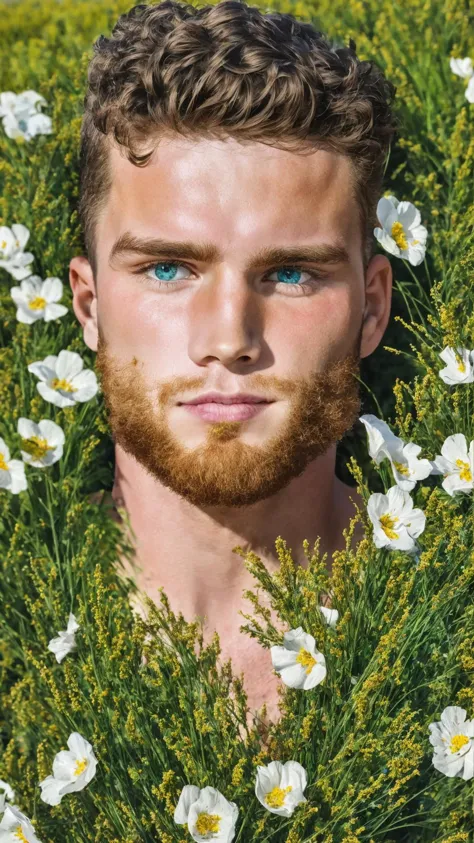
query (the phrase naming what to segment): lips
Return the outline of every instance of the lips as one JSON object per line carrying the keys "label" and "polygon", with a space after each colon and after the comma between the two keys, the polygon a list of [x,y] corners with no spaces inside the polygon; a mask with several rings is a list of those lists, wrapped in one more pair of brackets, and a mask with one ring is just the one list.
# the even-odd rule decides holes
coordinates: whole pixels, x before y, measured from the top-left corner
{"label": "lips", "polygon": [[212,404],[220,404],[224,405],[239,404],[274,403],[262,396],[242,393],[243,394],[228,395],[220,394],[210,392],[212,393],[205,394],[186,402],[178,402],[181,404],[189,405]]}
{"label": "lips", "polygon": [[217,402],[210,402],[194,404],[184,404],[183,407],[189,412],[205,421],[211,422],[228,421],[244,421],[264,411],[273,402],[267,402],[244,402],[236,404],[227,405]]}

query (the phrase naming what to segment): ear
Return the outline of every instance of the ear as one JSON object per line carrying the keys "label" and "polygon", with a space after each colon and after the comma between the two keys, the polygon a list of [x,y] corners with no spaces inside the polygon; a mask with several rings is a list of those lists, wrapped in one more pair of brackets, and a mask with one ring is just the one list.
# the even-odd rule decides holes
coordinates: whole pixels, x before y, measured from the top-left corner
{"label": "ear", "polygon": [[97,302],[96,287],[91,266],[86,257],[76,256],[70,261],[69,270],[69,278],[73,296],[73,307],[75,314],[83,329],[83,337],[86,344],[92,351],[97,351],[98,339],[97,308]]}
{"label": "ear", "polygon": [[366,301],[360,348],[360,358],[368,357],[378,346],[385,332],[390,316],[392,288],[392,270],[390,262],[385,255],[378,254],[371,259],[368,265],[365,276],[365,289]]}

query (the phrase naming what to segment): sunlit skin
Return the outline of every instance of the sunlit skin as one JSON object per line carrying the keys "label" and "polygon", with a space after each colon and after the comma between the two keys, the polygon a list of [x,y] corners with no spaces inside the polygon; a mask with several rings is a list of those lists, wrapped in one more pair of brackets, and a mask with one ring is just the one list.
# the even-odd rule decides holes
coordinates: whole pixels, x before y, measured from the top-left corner
{"label": "sunlit skin", "polygon": [[[335,475],[336,444],[359,417],[359,360],[373,353],[383,337],[390,314],[392,279],[390,264],[384,255],[373,256],[364,274],[360,231],[349,159],[320,149],[307,157],[255,143],[244,148],[233,140],[193,141],[175,137],[162,141],[145,169],[137,168],[111,146],[112,188],[97,225],[97,278],[85,256],[75,256],[69,265],[74,307],[87,346],[96,352],[115,442],[114,500],[122,500],[135,535],[138,585],[158,602],[157,586],[163,586],[174,611],[182,611],[187,619],[205,615],[207,639],[218,629],[224,658],[232,657],[234,670],[245,672],[250,705],[259,706],[282,683],[272,674],[269,653],[238,629],[244,620],[237,610],[252,611],[242,592],[256,584],[234,549],[237,545],[257,552],[272,573],[279,567],[273,542],[281,534],[300,564],[305,564],[302,541],[321,539],[321,552],[344,548],[343,530],[356,510],[349,497],[363,507],[355,490],[343,484]],[[248,421],[219,424],[202,420],[177,403],[210,391],[260,393],[274,401]],[[127,231],[135,236],[216,245],[221,259],[198,261],[167,254],[123,253],[108,261],[113,245]],[[272,247],[343,245],[349,260],[328,264],[250,265],[255,252]]]}

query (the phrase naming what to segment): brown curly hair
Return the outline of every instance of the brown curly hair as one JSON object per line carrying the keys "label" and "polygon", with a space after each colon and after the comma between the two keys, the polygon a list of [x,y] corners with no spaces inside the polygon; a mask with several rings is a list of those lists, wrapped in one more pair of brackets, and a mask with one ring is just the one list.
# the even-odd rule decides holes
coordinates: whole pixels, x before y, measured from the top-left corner
{"label": "brown curly hair", "polygon": [[353,187],[360,218],[364,267],[372,255],[376,209],[391,141],[397,128],[391,105],[396,88],[373,62],[358,60],[354,41],[350,39],[348,47],[335,46],[310,23],[301,22],[288,13],[266,13],[239,0],[227,0],[201,7],[171,0],[152,5],[138,4],[119,17],[110,38],[101,35],[94,44],[94,53],[89,66],[81,132],[79,213],[88,257],[96,277],[95,227],[111,186],[108,135],[125,148],[128,160],[137,166],[145,166],[161,138],[178,134],[190,139],[234,139],[241,143],[260,143],[306,155],[322,148],[349,156],[354,176]]}

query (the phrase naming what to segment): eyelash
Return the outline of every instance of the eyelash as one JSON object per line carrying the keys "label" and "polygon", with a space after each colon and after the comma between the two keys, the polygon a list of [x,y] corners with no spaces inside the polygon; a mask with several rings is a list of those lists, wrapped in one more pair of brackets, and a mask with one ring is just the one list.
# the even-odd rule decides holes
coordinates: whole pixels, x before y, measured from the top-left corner
{"label": "eyelash", "polygon": [[[146,275],[147,271],[155,267],[160,264],[165,264],[170,266],[185,267],[191,271],[194,271],[183,262],[162,260],[156,261],[138,269],[132,274],[143,275],[148,280],[152,281],[153,285],[159,288],[165,287],[170,288],[179,286],[180,282],[187,279],[180,279],[174,283],[161,281],[158,279],[153,279]],[[296,265],[285,265],[277,267],[267,274],[271,274],[281,269],[294,269],[306,272],[311,276],[311,281],[297,284],[284,285],[292,288],[309,289],[314,287],[318,281],[323,280],[326,276],[311,270],[305,270],[303,266]],[[278,284],[284,282],[272,282]]]}

